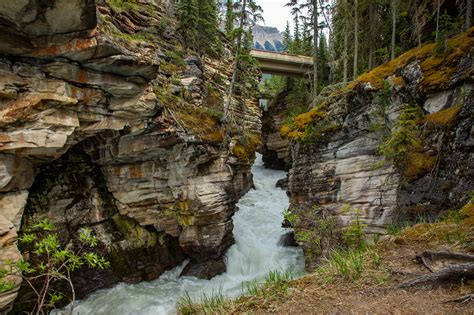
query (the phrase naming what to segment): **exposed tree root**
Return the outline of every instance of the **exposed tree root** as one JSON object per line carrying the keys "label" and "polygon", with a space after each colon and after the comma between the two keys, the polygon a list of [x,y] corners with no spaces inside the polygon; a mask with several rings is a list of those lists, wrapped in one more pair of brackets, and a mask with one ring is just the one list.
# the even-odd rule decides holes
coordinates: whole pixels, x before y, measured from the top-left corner
{"label": "exposed tree root", "polygon": [[410,288],[424,286],[439,286],[453,283],[458,282],[464,279],[474,279],[474,263],[467,263],[465,264],[460,264],[448,266],[437,272],[421,276],[404,282],[397,287],[402,288]]}
{"label": "exposed tree root", "polygon": [[418,261],[431,272],[439,271],[440,266],[436,266],[436,262],[443,262],[448,263],[448,265],[460,264],[465,263],[474,262],[474,255],[472,255],[461,253],[455,253],[444,251],[425,251],[420,254],[416,256],[417,262]]}

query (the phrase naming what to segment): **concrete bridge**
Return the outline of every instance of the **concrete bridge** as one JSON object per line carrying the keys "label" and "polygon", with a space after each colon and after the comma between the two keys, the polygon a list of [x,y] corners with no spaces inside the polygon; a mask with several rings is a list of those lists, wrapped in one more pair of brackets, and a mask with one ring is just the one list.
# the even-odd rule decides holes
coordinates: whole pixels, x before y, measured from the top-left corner
{"label": "concrete bridge", "polygon": [[262,73],[275,75],[290,76],[297,76],[299,77],[307,75],[312,69],[313,65],[313,60],[311,57],[275,52],[252,49],[251,54],[259,63]]}

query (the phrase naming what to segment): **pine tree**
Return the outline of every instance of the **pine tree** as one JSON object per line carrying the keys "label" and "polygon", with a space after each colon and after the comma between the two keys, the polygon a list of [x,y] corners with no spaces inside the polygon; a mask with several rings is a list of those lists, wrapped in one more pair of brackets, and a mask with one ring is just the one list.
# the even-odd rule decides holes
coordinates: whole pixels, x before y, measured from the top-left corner
{"label": "pine tree", "polygon": [[354,5],[354,44],[353,65],[353,77],[354,81],[357,78],[358,74],[358,63],[359,43],[359,38],[358,40],[359,32],[359,28],[358,17],[359,13],[358,6],[358,0],[355,0]]}
{"label": "pine tree", "polygon": [[221,51],[222,47],[221,41],[218,36],[219,31],[218,10],[218,6],[216,0],[199,0],[197,8],[198,15],[197,22],[197,50],[200,56],[207,54],[212,54],[217,55]]}
{"label": "pine tree", "polygon": [[198,11],[197,7],[196,0],[180,0],[178,4],[178,9],[180,13],[180,18],[178,27],[178,31],[180,32],[183,37],[185,47],[190,48],[196,49],[197,30],[198,22]]}
{"label": "pine tree", "polygon": [[226,0],[225,7],[226,7],[225,16],[225,34],[226,34],[228,38],[232,38],[234,29],[234,25],[235,17],[234,9],[233,0]]}
{"label": "pine tree", "polygon": [[302,39],[301,50],[301,54],[308,56],[311,56],[313,48],[312,39],[308,25],[305,21],[303,24]]}
{"label": "pine tree", "polygon": [[[263,20],[261,14],[262,10],[255,0],[240,0],[243,1],[236,4],[240,7],[240,11],[238,15],[239,23],[239,27],[236,31],[236,35],[235,54],[232,68],[233,72],[227,95],[227,99],[224,108],[223,121],[225,128],[228,128],[229,116],[231,112],[232,100],[237,82],[241,85],[245,85],[245,80],[249,76],[242,76],[242,73],[250,74],[245,65],[245,62],[253,59],[250,55],[250,49],[244,49],[248,42],[252,43],[251,31],[253,27],[258,21]],[[247,66],[252,69],[252,65],[248,62]],[[239,72],[239,68],[243,70]],[[243,61],[244,66],[241,66]]]}
{"label": "pine tree", "polygon": [[301,51],[301,38],[300,27],[299,20],[300,22],[299,15],[299,11],[295,11],[294,14],[294,22],[293,41],[292,46],[291,53],[295,54],[299,54]]}
{"label": "pine tree", "polygon": [[329,84],[329,75],[330,71],[329,64],[329,52],[326,37],[323,31],[321,31],[319,38],[318,59],[319,63],[318,72],[319,70],[318,77],[320,81],[320,89],[321,89]]}
{"label": "pine tree", "polygon": [[292,43],[292,37],[290,27],[288,20],[286,26],[284,33],[283,34],[283,44],[285,48],[285,51],[290,51]]}
{"label": "pine tree", "polygon": [[393,0],[391,1],[392,21],[392,27],[391,46],[391,59],[392,61],[395,57],[395,41],[396,31],[397,11],[397,0]]}

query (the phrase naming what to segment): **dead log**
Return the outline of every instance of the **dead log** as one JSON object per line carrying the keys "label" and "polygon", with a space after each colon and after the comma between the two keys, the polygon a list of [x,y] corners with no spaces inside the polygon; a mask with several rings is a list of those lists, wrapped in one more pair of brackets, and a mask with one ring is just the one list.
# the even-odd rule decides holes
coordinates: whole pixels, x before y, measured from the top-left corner
{"label": "dead log", "polygon": [[474,292],[473,294],[469,294],[456,299],[444,301],[443,303],[465,303],[469,302],[474,301]]}
{"label": "dead log", "polygon": [[451,265],[437,272],[421,276],[407,281],[400,284],[397,288],[404,288],[402,289],[410,288],[428,286],[432,287],[436,286],[440,286],[448,284],[451,284],[462,281],[460,280],[474,279],[474,263],[468,263],[464,264]]}
{"label": "dead log", "polygon": [[474,262],[474,255],[467,254],[461,253],[456,253],[445,251],[423,251],[423,252],[415,257],[420,258],[433,260],[437,259],[438,260],[443,259],[458,260],[468,262]]}

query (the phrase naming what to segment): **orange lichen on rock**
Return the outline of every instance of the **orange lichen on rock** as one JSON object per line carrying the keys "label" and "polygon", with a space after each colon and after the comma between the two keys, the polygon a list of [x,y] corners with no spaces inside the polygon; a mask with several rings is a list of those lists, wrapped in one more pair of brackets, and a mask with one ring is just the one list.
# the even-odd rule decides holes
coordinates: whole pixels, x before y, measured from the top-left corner
{"label": "orange lichen on rock", "polygon": [[324,117],[326,113],[321,111],[316,110],[318,109],[313,109],[308,112],[298,115],[294,120],[295,126],[299,129],[303,129],[317,118],[322,118]]}
{"label": "orange lichen on rock", "polygon": [[218,120],[212,116],[206,115],[204,111],[194,107],[190,106],[186,111],[179,109],[181,110],[176,111],[176,116],[181,124],[185,129],[191,131],[195,135],[205,141],[212,143],[220,143],[224,138],[222,131],[220,130]]}
{"label": "orange lichen on rock", "polygon": [[316,107],[305,113],[299,115],[294,118],[293,122],[284,124],[280,129],[280,134],[291,139],[296,140],[304,138],[306,127],[319,119],[326,117],[326,112],[320,110],[320,107]]}
{"label": "orange lichen on rock", "polygon": [[430,122],[435,124],[442,125],[448,125],[452,123],[456,118],[458,114],[461,110],[463,106],[454,106],[449,108],[427,115],[420,120],[420,123]]}
{"label": "orange lichen on rock", "polygon": [[464,207],[460,209],[460,214],[462,219],[465,224],[470,226],[474,226],[474,200],[469,201]]}
{"label": "orange lichen on rock", "polygon": [[424,76],[421,86],[425,91],[434,88],[445,87],[456,70],[457,65],[459,61],[464,55],[468,53],[470,48],[474,45],[474,27],[471,27],[470,29],[456,37],[448,40],[447,45],[448,51],[444,54],[436,55],[435,51],[437,46],[433,43],[424,45],[410,50],[400,56],[385,64],[375,68],[369,72],[363,74],[358,77],[355,82],[348,83],[352,89],[357,87],[359,83],[370,83],[373,87],[379,89],[384,87],[383,81],[389,76],[395,74],[397,68],[404,67],[410,62],[416,59],[421,61],[420,65]]}
{"label": "orange lichen on rock", "polygon": [[396,76],[392,78],[392,83],[394,87],[401,87],[405,86],[406,83],[403,77],[400,76]]}
{"label": "orange lichen on rock", "polygon": [[433,170],[436,164],[437,160],[437,156],[427,155],[423,153],[415,152],[410,152],[406,154],[406,157],[403,164],[403,174],[406,178],[410,180],[414,180],[429,172]]}
{"label": "orange lichen on rock", "polygon": [[249,133],[239,138],[232,149],[232,154],[236,156],[240,160],[248,162],[262,143],[261,138],[262,137],[258,134]]}

